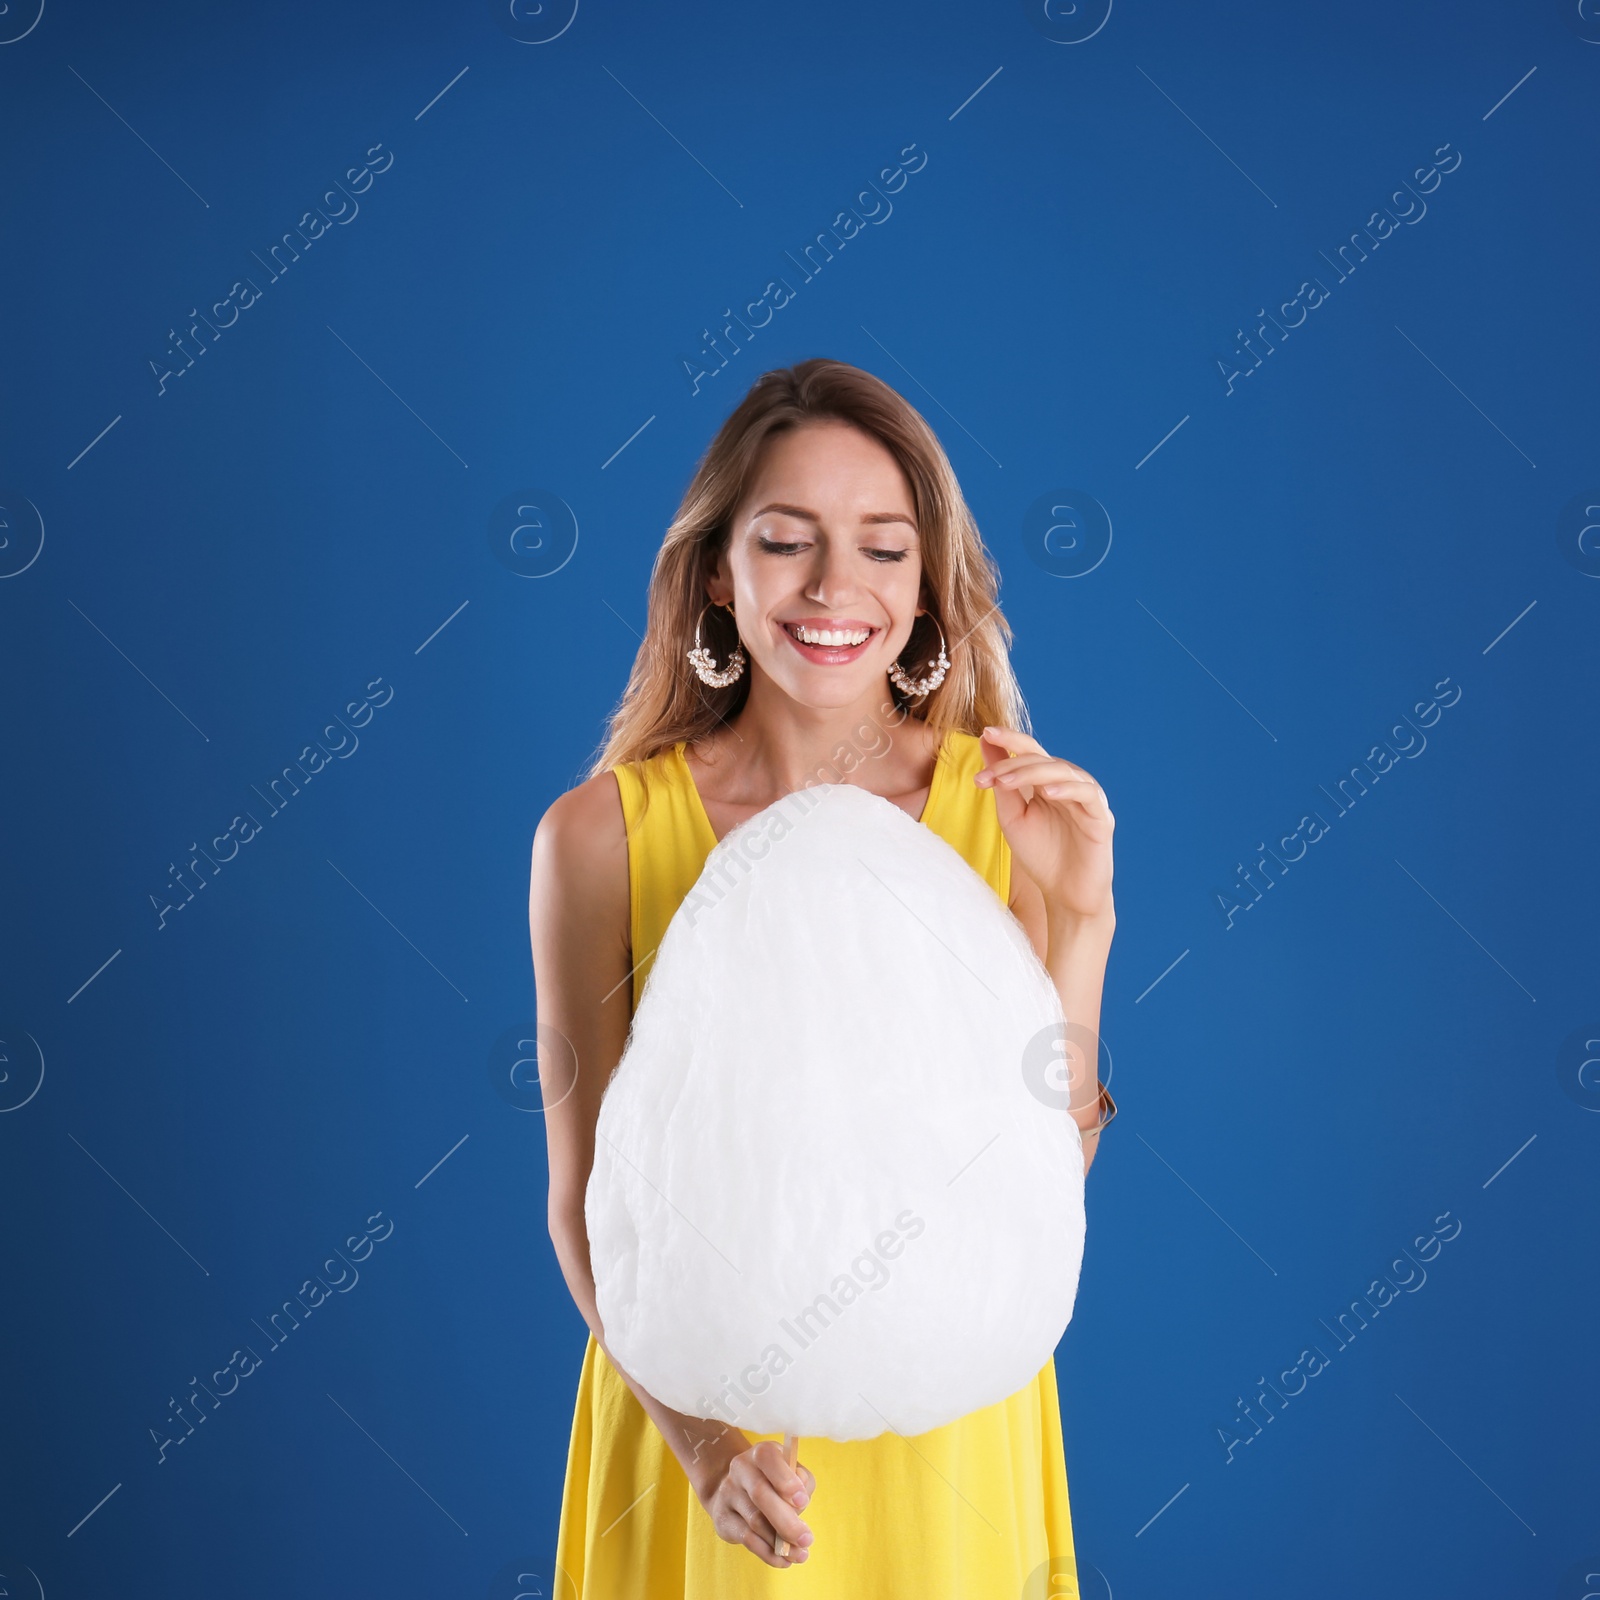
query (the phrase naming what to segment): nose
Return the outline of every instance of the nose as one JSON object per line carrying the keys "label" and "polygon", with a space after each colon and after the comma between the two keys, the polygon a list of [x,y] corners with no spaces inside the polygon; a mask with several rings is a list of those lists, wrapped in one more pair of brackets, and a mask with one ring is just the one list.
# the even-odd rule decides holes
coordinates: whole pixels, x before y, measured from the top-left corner
{"label": "nose", "polygon": [[818,540],[814,562],[806,590],[806,598],[827,611],[842,610],[856,594],[856,586],[850,563],[851,553],[844,542],[832,539]]}

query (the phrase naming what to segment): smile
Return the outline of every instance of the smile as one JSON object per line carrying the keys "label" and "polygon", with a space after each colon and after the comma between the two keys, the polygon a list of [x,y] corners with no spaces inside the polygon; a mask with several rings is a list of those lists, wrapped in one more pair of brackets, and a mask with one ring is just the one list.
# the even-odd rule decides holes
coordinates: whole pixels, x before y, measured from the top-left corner
{"label": "smile", "polygon": [[785,622],[781,624],[784,632],[807,659],[820,664],[842,664],[856,659],[880,630],[874,626],[845,619],[818,618],[800,622]]}

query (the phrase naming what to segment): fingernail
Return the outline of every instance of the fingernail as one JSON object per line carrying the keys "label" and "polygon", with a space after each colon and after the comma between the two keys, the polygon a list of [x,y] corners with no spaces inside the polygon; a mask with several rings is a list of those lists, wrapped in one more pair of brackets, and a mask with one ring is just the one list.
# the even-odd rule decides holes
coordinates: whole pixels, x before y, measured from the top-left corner
{"label": "fingernail", "polygon": [[804,1491],[799,1491],[793,1497],[793,1502],[798,1508],[802,1508],[808,1503],[809,1495]]}

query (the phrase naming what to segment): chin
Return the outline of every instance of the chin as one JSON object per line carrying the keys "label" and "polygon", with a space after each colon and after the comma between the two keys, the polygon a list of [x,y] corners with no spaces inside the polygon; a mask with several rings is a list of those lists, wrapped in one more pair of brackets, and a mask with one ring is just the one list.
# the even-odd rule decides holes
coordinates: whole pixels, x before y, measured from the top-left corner
{"label": "chin", "polygon": [[797,674],[772,675],[775,683],[788,698],[811,709],[832,710],[850,707],[858,703],[874,683],[881,683],[884,698],[888,698],[889,688],[886,673],[836,670],[823,668]]}

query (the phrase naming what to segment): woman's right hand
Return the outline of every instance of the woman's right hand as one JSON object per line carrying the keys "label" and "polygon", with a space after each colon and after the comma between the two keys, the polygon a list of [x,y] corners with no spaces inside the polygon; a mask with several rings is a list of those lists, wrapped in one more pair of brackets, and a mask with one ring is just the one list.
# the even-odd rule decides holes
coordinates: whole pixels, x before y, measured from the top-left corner
{"label": "woman's right hand", "polygon": [[[742,1545],[772,1567],[783,1568],[807,1560],[813,1535],[797,1511],[808,1503],[815,1486],[814,1475],[801,1463],[790,1469],[779,1444],[767,1439],[752,1446],[740,1430],[729,1428],[701,1459],[692,1484],[720,1539]],[[776,1538],[786,1539],[792,1548],[789,1556],[779,1556],[774,1548]]]}

